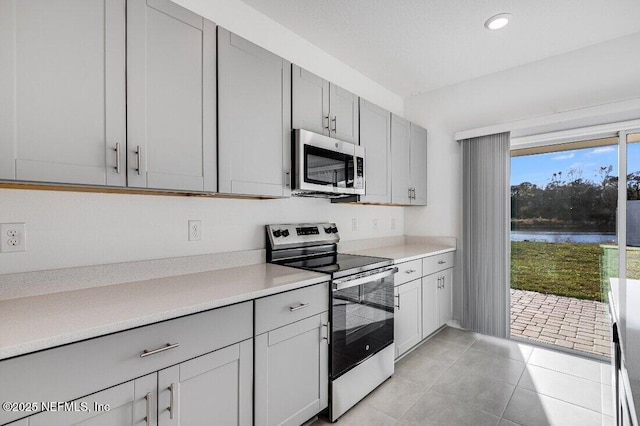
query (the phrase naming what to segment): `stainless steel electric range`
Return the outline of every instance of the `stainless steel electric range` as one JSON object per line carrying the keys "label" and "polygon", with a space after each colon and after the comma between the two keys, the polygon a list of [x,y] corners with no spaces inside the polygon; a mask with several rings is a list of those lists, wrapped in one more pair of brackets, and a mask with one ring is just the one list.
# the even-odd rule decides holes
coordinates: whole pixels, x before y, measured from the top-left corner
{"label": "stainless steel electric range", "polygon": [[337,253],[339,234],[335,223],[317,223],[313,224],[297,224],[267,225],[267,262],[329,274],[332,281],[329,294],[330,318],[330,371],[329,418],[334,421],[394,373],[393,319],[394,307],[394,275],[397,270],[390,259]]}

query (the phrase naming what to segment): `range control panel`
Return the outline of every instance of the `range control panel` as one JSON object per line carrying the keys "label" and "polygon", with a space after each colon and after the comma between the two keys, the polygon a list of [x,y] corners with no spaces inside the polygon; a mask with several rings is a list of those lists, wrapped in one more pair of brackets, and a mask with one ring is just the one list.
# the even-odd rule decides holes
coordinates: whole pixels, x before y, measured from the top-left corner
{"label": "range control panel", "polygon": [[340,239],[337,227],[335,223],[316,223],[314,224],[292,224],[266,225],[267,234],[272,248],[298,247],[303,247],[308,245],[331,244],[337,243]]}

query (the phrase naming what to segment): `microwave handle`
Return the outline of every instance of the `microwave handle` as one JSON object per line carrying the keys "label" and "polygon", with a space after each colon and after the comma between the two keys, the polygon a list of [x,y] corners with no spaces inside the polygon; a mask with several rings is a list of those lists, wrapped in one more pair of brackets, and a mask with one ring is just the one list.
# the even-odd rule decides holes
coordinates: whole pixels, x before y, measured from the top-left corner
{"label": "microwave handle", "polygon": [[337,291],[352,287],[357,286],[389,277],[396,273],[399,269],[396,267],[390,267],[379,273],[358,278],[354,279],[347,278],[333,281],[333,291]]}

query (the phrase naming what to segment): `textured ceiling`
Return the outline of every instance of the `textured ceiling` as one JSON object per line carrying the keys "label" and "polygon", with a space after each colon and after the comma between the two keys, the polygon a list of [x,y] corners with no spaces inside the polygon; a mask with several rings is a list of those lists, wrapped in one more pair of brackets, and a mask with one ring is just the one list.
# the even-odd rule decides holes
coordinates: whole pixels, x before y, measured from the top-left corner
{"label": "textured ceiling", "polygon": [[[632,0],[358,0],[242,0],[342,61],[401,96],[410,96],[539,60],[640,31],[640,0]],[[511,24],[503,30],[490,32],[483,27],[487,18],[500,12],[508,12],[514,15]]]}

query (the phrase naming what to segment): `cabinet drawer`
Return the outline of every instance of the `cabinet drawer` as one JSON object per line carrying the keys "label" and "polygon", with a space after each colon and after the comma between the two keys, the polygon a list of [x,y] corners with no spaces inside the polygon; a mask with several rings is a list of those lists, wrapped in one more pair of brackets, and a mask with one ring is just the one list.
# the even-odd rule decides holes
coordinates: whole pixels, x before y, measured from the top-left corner
{"label": "cabinet drawer", "polygon": [[423,276],[422,271],[423,270],[422,263],[422,259],[417,259],[417,260],[401,263],[397,265],[399,271],[395,274],[394,285],[397,286],[402,284],[419,278]]}
{"label": "cabinet drawer", "polygon": [[328,282],[263,298],[255,301],[255,334],[258,335],[263,333],[308,317],[324,312],[328,310],[329,296],[329,284]]}
{"label": "cabinet drawer", "polygon": [[423,264],[423,274],[424,276],[428,275],[450,268],[454,267],[455,252],[448,252],[443,254],[426,257],[422,260]]}
{"label": "cabinet drawer", "polygon": [[[252,337],[252,301],[200,313],[51,349],[6,360],[0,362],[0,401],[69,401],[164,368]],[[25,414],[0,411],[0,424],[19,418]],[[142,357],[143,351],[158,349],[177,342],[177,347]]]}

